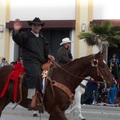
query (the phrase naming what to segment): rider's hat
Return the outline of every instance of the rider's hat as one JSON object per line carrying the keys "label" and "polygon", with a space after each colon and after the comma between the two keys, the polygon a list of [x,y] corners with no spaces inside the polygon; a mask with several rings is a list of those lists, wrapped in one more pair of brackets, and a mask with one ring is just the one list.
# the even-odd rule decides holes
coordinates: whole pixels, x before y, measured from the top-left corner
{"label": "rider's hat", "polygon": [[67,43],[71,43],[72,42],[69,38],[65,37],[67,38],[63,38],[61,43],[59,44],[62,45]]}
{"label": "rider's hat", "polygon": [[28,25],[30,25],[30,26],[35,24],[36,25],[41,25],[43,27],[45,24],[46,23],[42,21],[37,17],[35,17],[32,21],[28,21]]}

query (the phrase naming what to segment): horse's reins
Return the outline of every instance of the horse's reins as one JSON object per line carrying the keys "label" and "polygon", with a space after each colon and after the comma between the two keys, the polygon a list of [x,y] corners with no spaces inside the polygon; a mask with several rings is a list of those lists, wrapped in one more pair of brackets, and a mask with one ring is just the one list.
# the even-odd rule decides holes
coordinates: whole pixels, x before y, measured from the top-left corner
{"label": "horse's reins", "polygon": [[[104,90],[105,91],[107,87],[107,83],[103,75],[102,74],[102,73],[98,65],[98,61],[99,60],[95,59],[95,55],[94,58],[92,61],[93,62],[92,65],[94,67],[96,67],[97,71],[97,74],[100,75],[103,81],[104,82],[98,82],[100,83],[104,83],[104,87],[105,85]],[[97,64],[95,66],[94,64],[94,59],[95,61]]]}
{"label": "horse's reins", "polygon": [[[52,60],[53,64],[54,64],[65,72],[74,77],[79,79],[83,79],[87,81],[88,81],[97,82],[90,79],[85,78],[77,76],[69,72],[59,65],[57,62],[53,61]],[[97,66],[98,71],[99,71],[102,78],[104,78],[98,67]],[[100,82],[98,83],[104,83],[104,79],[103,82],[98,81]]]}
{"label": "horse's reins", "polygon": [[[80,79],[85,79],[82,77],[80,77],[73,74],[69,72],[59,65],[57,62],[53,61],[52,60],[53,64],[54,64],[65,72],[72,76]],[[84,80],[88,80],[90,79],[86,79]]]}
{"label": "horse's reins", "polygon": [[14,110],[19,104],[22,100],[22,85],[23,77],[25,73],[23,73],[19,75],[19,86],[20,96],[20,100],[19,100],[17,104],[16,102],[16,104],[12,109]]}

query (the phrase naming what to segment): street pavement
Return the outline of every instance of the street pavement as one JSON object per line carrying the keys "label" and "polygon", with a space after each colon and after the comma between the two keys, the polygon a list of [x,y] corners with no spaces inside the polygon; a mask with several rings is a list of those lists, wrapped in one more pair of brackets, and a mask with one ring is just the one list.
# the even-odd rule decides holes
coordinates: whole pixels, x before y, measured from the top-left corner
{"label": "street pavement", "polygon": [[115,107],[103,106],[89,105],[86,105],[82,106],[82,114],[86,119],[87,120],[120,120],[120,107]]}
{"label": "street pavement", "polygon": [[[98,105],[100,106],[94,105],[82,105],[82,114],[86,119],[87,120],[120,120],[120,107],[114,107],[102,106]],[[37,116],[39,117],[34,117],[32,116],[33,112],[34,111],[28,111],[27,109],[20,106],[16,106],[18,107],[13,110],[11,109],[13,108],[15,104],[10,103],[3,111],[2,115],[0,119],[1,120],[29,120],[27,119],[32,120],[48,120],[49,116],[47,112],[43,112],[45,113]],[[77,116],[77,112],[72,112],[74,113],[68,114],[66,115],[68,119],[69,120],[80,120]]]}

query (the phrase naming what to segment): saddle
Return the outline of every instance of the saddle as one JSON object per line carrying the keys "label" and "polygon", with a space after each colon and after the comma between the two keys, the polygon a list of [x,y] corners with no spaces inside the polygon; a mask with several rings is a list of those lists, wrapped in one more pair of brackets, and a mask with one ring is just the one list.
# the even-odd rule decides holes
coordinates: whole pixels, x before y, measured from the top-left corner
{"label": "saddle", "polygon": [[48,61],[42,65],[42,69],[43,71],[46,70],[50,70],[50,68],[52,64],[51,60],[49,58]]}

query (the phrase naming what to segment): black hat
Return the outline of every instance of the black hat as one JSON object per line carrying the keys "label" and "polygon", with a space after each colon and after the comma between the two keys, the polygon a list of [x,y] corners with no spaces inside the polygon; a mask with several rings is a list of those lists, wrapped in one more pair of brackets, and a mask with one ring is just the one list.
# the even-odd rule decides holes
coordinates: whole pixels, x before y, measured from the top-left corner
{"label": "black hat", "polygon": [[37,17],[36,17],[32,20],[34,21],[28,21],[28,23],[30,26],[34,24],[37,24],[42,26],[42,28],[45,24],[45,22],[43,22]]}

